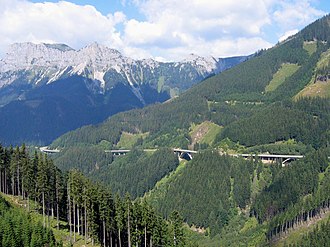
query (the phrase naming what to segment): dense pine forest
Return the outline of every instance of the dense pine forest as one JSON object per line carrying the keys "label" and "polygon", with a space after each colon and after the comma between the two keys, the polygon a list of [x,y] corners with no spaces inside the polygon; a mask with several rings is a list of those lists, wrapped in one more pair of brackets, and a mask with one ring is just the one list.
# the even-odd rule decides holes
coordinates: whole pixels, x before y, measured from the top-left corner
{"label": "dense pine forest", "polygon": [[13,209],[1,196],[0,205],[0,239],[3,246],[58,246],[52,233],[49,229],[50,219],[56,219],[58,228],[62,227],[60,221],[68,222],[69,238],[70,243],[75,243],[78,236],[85,236],[85,242],[99,243],[103,246],[185,246],[185,239],[183,231],[182,219],[177,211],[173,210],[166,220],[159,216],[151,206],[145,200],[133,201],[127,193],[123,198],[117,194],[112,194],[110,188],[94,183],[77,170],[72,170],[66,173],[61,172],[46,155],[36,152],[31,156],[24,145],[16,148],[5,148],[0,146],[0,192],[6,195],[12,195],[25,199],[25,207],[28,213],[33,210],[30,203],[34,201],[38,205],[36,210],[43,216],[43,220],[37,224],[32,223],[29,216],[17,209]]}

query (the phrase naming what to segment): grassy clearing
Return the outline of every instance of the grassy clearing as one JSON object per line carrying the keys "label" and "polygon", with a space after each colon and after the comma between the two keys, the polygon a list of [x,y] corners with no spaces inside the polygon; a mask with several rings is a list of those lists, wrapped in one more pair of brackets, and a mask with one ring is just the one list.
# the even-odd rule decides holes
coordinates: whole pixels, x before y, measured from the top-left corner
{"label": "grassy clearing", "polygon": [[216,136],[222,131],[223,127],[213,123],[211,123],[209,127],[209,131],[206,133],[202,139],[202,143],[206,143],[210,145],[212,145],[214,141]]}
{"label": "grassy clearing", "polygon": [[330,82],[329,80],[325,81],[319,81],[314,79],[319,77],[320,76],[326,76],[328,69],[329,71],[330,63],[330,49],[327,50],[327,51],[322,54],[320,59],[317,64],[315,72],[315,75],[311,80],[309,84],[294,97],[295,100],[298,100],[299,98],[306,97],[315,97],[330,98]]}
{"label": "grassy clearing", "polygon": [[216,136],[220,133],[223,128],[223,127],[211,122],[207,121],[204,122],[198,125],[192,125],[191,128],[190,134],[192,141],[192,146],[196,143],[205,143],[209,145],[212,145],[214,141]]}
{"label": "grassy clearing", "polygon": [[133,147],[141,137],[143,139],[146,138],[148,135],[148,133],[134,134],[129,133],[125,132],[123,132],[120,138],[120,141],[116,144],[117,148],[125,148],[129,149]]}
{"label": "grassy clearing", "polygon": [[327,70],[329,68],[330,60],[330,50],[329,48],[326,52],[322,53],[321,57],[317,64],[317,70]]}
{"label": "grassy clearing", "polygon": [[322,82],[318,81],[316,82],[307,86],[294,97],[295,101],[296,100],[303,97],[315,97],[330,98],[330,82]]}
{"label": "grassy clearing", "polygon": [[317,43],[316,41],[312,41],[308,42],[306,40],[303,44],[303,49],[305,49],[308,53],[310,56],[314,53],[316,52],[317,48]]}
{"label": "grassy clearing", "polygon": [[296,64],[284,63],[286,64],[282,64],[281,68],[273,75],[273,78],[267,86],[266,85],[265,91],[268,92],[275,91],[279,85],[280,86],[283,82],[284,84],[285,79],[291,76],[301,67]]}

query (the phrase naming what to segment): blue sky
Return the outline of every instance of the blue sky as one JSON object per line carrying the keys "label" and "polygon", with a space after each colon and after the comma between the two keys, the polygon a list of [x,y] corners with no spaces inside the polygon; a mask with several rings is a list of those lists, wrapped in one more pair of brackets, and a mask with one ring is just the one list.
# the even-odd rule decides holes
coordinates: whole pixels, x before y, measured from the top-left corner
{"label": "blue sky", "polygon": [[75,1],[0,0],[0,54],[4,54],[9,44],[18,42],[51,43],[64,43],[78,50],[94,41],[119,50],[125,55],[135,58],[154,58],[165,61],[182,59],[191,53],[207,56],[222,57],[250,54],[262,48],[268,48],[300,30],[305,26],[317,19],[330,12],[330,0],[243,0],[239,1],[225,0],[103,0],[90,1],[86,0]]}
{"label": "blue sky", "polygon": [[[104,15],[118,11],[123,11],[130,18],[143,19],[143,15],[140,14],[140,13],[133,2],[126,1],[122,0],[98,0],[92,1],[84,0],[81,0],[77,1],[68,1],[74,3],[81,6],[88,5],[94,6],[96,9]],[[38,3],[42,3],[47,1],[34,0],[29,2]],[[56,3],[60,1],[56,0],[49,0],[46,2],[51,2]]]}

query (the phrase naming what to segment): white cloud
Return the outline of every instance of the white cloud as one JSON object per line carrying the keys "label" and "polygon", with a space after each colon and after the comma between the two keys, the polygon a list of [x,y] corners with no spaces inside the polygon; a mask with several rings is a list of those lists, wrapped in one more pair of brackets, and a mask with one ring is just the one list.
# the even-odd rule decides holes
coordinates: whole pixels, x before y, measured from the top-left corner
{"label": "white cloud", "polygon": [[139,5],[141,10],[147,16],[147,21],[159,25],[166,26],[169,30],[177,29],[181,31],[185,31],[193,34],[207,37],[208,33],[218,30],[222,31],[225,34],[237,34],[252,35],[259,34],[262,26],[270,23],[269,17],[267,11],[267,6],[263,0],[246,0],[245,3],[228,0],[210,0],[206,1],[198,0],[180,0],[182,1],[172,0],[163,1],[155,0],[148,0]]}
{"label": "white cloud", "polygon": [[275,10],[273,14],[274,26],[276,26],[277,34],[278,39],[280,42],[284,40],[288,37],[298,32],[298,30],[304,27],[312,22],[318,18],[319,18],[326,14],[326,12],[317,9],[311,4],[315,2],[314,0],[294,0],[286,1],[282,0],[277,3],[277,10]]}
{"label": "white cloud", "polygon": [[126,37],[125,37],[128,42],[132,44],[146,44],[153,43],[159,39],[157,38],[164,36],[165,34],[163,30],[162,29],[161,25],[157,25],[156,23],[144,22],[139,22],[133,19],[128,21],[125,28]]}
{"label": "white cloud", "polygon": [[[183,0],[179,1],[175,0],[168,0],[164,1],[156,0],[135,0],[134,2],[146,17],[145,21],[130,20],[126,22],[123,36],[126,44],[142,48],[149,49],[153,55],[164,57],[171,59],[186,55],[192,52],[203,55],[210,55],[210,51],[213,56],[237,55],[241,52],[248,54],[266,46],[269,47],[270,43],[262,39],[262,28],[272,22],[268,12],[271,1],[267,0],[246,0],[245,3],[228,0]],[[245,47],[238,47],[242,43]]]}
{"label": "white cloud", "polygon": [[[126,55],[136,58],[151,57],[160,57],[164,60],[176,60],[181,59],[191,53],[220,57],[246,54],[250,54],[259,49],[269,47],[279,39],[287,37],[325,13],[313,7],[313,0],[244,0],[240,1],[222,0],[121,0],[123,10],[104,16],[91,5],[80,6],[66,1],[54,3],[47,2],[39,3],[32,3],[26,0],[0,0],[0,53],[4,51],[5,46],[12,43],[30,41],[34,42],[65,43],[77,49],[95,41],[120,50]],[[125,6],[133,6],[146,18],[137,20],[128,17],[129,13],[125,13]]]}
{"label": "white cloud", "polygon": [[89,5],[83,6],[79,6],[70,2],[62,1],[55,3],[48,2],[42,3],[33,3],[25,1],[21,1],[15,0],[11,1],[5,0],[0,0],[2,11],[0,11],[0,37],[7,37],[1,43],[0,49],[3,50],[6,45],[16,42],[23,42],[30,41],[34,42],[65,43],[75,48],[80,48],[85,45],[94,41],[107,44],[113,47],[119,47],[122,45],[120,35],[115,29],[115,25],[125,20],[125,16],[122,12],[117,12],[112,15],[104,16],[93,7]]}
{"label": "white cloud", "polygon": [[185,57],[189,54],[192,53],[204,56],[223,57],[235,56],[244,55],[248,55],[262,48],[268,48],[272,46],[272,44],[262,39],[257,37],[258,38],[248,38],[226,39],[222,39],[214,40],[210,42],[205,42],[201,40],[197,40],[189,46],[182,46],[174,47],[167,49],[156,48],[153,52],[164,58],[168,61],[176,61],[180,60]]}
{"label": "white cloud", "polygon": [[298,26],[304,26],[308,24],[326,13],[320,10],[315,9],[311,4],[311,0],[297,0],[292,2],[290,1],[282,1],[278,2],[282,8],[274,12],[274,19],[279,25],[288,29],[292,29]]}
{"label": "white cloud", "polygon": [[279,38],[279,42],[281,42],[285,40],[291,36],[296,35],[294,34],[298,33],[299,30],[297,29],[293,29],[295,30],[290,30],[286,32]]}

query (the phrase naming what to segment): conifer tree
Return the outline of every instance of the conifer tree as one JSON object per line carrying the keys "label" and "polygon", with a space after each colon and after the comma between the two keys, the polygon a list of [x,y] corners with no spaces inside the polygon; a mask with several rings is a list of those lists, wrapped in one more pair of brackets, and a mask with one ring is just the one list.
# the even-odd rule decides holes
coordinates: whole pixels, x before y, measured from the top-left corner
{"label": "conifer tree", "polygon": [[185,242],[183,230],[183,219],[179,213],[178,211],[174,211],[170,214],[169,219],[170,227],[172,239],[173,246],[178,246],[183,247],[185,246]]}
{"label": "conifer tree", "polygon": [[124,216],[125,211],[123,203],[120,198],[119,194],[116,194],[115,201],[115,219],[118,232],[118,237],[119,247],[122,247],[122,236],[121,238],[122,231],[124,227],[124,220],[125,214]]}
{"label": "conifer tree", "polygon": [[39,155],[38,160],[37,185],[39,196],[41,196],[42,207],[43,221],[43,225],[45,228],[46,224],[46,195],[48,187],[48,169],[47,164],[44,157],[41,155]]}

